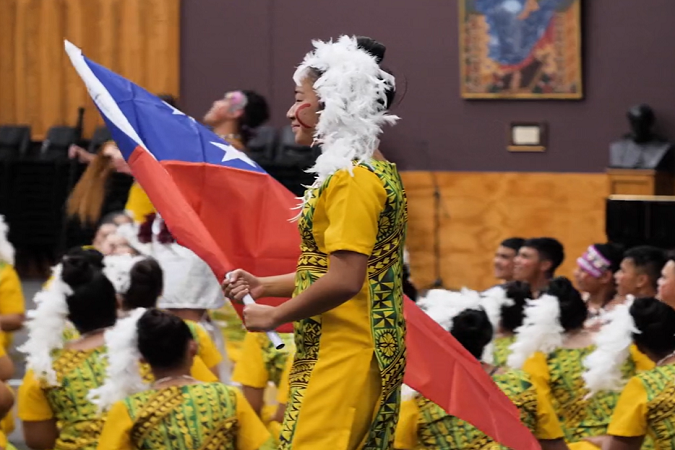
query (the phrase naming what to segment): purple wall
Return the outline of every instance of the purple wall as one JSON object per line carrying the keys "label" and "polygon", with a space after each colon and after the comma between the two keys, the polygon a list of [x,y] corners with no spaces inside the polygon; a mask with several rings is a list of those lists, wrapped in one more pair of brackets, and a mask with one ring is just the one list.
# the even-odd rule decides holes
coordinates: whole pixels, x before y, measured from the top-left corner
{"label": "purple wall", "polygon": [[[627,131],[626,110],[635,103],[647,102],[656,110],[660,131],[675,142],[675,2],[671,0],[585,0],[584,5],[584,49],[585,101],[465,101],[459,95],[458,10],[456,1],[420,0],[342,0],[338,1],[280,0],[184,0],[182,8],[181,102],[190,114],[200,117],[209,107],[212,100],[233,88],[255,89],[267,96],[273,107],[273,124],[285,125],[284,115],[293,98],[292,71],[308,50],[312,38],[326,39],[343,33],[369,35],[389,46],[385,64],[396,73],[400,91],[406,90],[404,101],[393,111],[402,117],[400,124],[386,132],[383,150],[406,170],[602,172],[607,160],[608,144]],[[547,121],[549,125],[549,150],[541,154],[511,153],[506,151],[506,126],[515,120],[528,121]]]}

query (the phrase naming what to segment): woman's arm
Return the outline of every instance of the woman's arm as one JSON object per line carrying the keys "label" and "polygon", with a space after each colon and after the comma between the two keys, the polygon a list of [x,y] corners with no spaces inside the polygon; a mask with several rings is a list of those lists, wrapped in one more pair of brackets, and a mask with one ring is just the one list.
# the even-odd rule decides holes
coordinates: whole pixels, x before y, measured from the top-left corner
{"label": "woman's arm", "polygon": [[46,450],[53,449],[57,438],[58,438],[58,431],[55,418],[48,420],[31,422],[33,421],[22,421],[25,444],[32,449],[37,450]]}
{"label": "woman's arm", "polygon": [[603,450],[640,450],[641,447],[644,440],[644,436],[632,437],[625,437],[611,436],[603,443]]}
{"label": "woman's arm", "polygon": [[273,307],[265,305],[250,305],[245,307],[244,316],[247,329],[251,331],[266,331],[274,329],[282,324],[304,319],[318,315],[335,308],[357,295],[363,286],[367,272],[368,256],[350,251],[340,251],[330,254],[329,271],[300,294],[277,307]]}
{"label": "woman's arm", "polygon": [[295,280],[296,272],[286,274],[277,276],[259,278],[263,289],[263,293],[262,297],[276,297],[287,298],[292,296],[295,288]]}

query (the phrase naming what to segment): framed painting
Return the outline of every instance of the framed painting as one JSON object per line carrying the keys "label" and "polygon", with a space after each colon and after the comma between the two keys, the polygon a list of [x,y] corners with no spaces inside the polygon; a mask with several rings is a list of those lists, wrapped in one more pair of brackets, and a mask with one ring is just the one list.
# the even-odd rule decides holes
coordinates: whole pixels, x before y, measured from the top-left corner
{"label": "framed painting", "polygon": [[581,0],[458,0],[460,9],[460,43],[461,89],[462,97],[468,99],[583,99],[582,72]]}

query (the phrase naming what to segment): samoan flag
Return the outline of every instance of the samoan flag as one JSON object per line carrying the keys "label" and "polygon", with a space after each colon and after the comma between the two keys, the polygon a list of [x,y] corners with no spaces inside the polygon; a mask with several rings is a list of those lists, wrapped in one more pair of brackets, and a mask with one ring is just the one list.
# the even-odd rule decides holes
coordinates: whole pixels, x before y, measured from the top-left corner
{"label": "samoan flag", "polygon": [[[296,215],[292,208],[299,202],[294,195],[270,176],[244,153],[238,151],[191,118],[124,78],[84,57],[80,49],[66,41],[66,50],[136,178],[179,242],[190,249],[207,262],[220,280],[229,271],[239,267],[262,276],[294,272],[300,251],[297,225],[290,220]],[[404,382],[451,414],[469,422],[502,444],[517,450],[539,449],[537,441],[520,420],[519,411],[494,383],[481,366],[450,334],[406,298],[404,311],[407,323],[408,364]],[[285,301],[267,299],[268,305]]]}

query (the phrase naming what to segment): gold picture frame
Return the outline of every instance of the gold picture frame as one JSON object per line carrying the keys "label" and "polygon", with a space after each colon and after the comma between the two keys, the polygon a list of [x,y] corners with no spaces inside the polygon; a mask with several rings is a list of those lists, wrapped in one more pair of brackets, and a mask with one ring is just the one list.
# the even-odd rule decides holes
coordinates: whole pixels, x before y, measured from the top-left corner
{"label": "gold picture frame", "polygon": [[[582,62],[582,0],[559,0],[555,7],[542,8],[537,0],[459,0],[460,81],[461,96],[465,99],[544,99],[579,100],[584,98]],[[509,33],[516,31],[521,32],[526,29],[533,36],[520,48],[510,44]],[[505,7],[512,16],[512,21],[503,26],[504,21],[495,22],[490,14],[504,14]],[[491,28],[490,23],[501,25]],[[500,41],[508,44],[499,45]]]}

